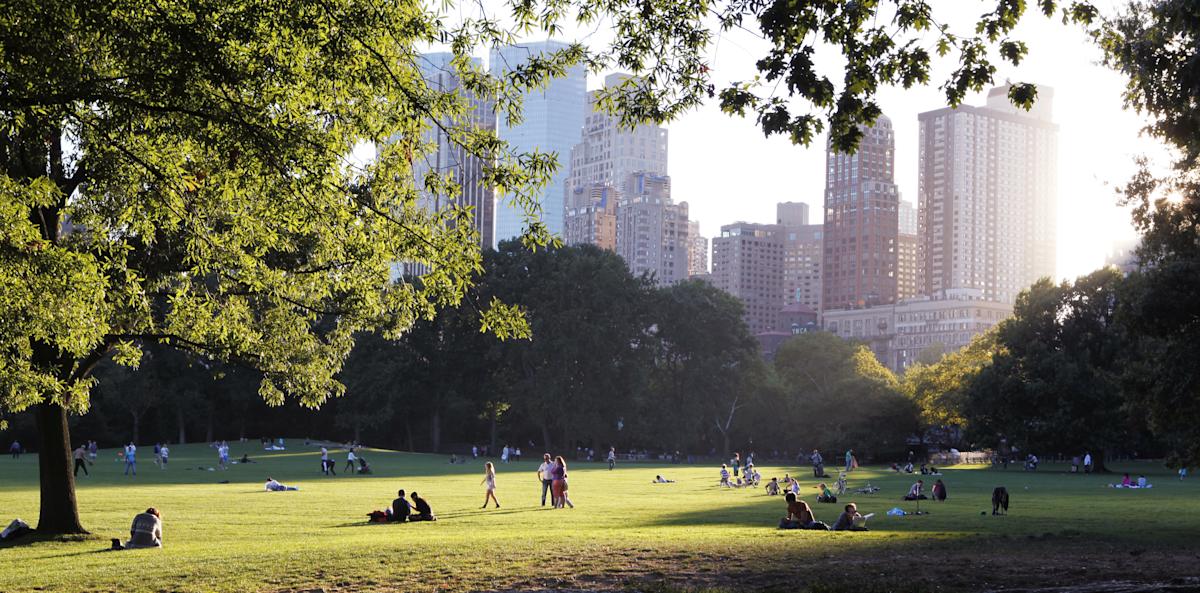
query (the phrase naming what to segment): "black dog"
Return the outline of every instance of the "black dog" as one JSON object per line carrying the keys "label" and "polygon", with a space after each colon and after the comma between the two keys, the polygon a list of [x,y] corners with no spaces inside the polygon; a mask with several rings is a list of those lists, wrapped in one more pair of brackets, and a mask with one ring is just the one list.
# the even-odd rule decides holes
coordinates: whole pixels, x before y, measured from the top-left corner
{"label": "black dog", "polygon": [[[1009,506],[1009,495],[1006,488],[1002,486],[994,488],[992,496],[993,515],[1005,514],[1006,516]],[[1003,509],[1003,513],[998,512]]]}

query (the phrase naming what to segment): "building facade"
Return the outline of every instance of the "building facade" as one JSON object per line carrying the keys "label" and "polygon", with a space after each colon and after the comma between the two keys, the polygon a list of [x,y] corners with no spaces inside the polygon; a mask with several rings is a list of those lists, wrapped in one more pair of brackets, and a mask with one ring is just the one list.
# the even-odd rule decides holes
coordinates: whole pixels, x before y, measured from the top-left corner
{"label": "building facade", "polygon": [[894,180],[895,137],[890,120],[882,114],[874,125],[863,129],[864,135],[856,153],[844,154],[827,147],[826,182],[824,200],[824,250],[822,268],[822,310],[850,308],[894,303],[897,297],[898,190]]}
{"label": "building facade", "polygon": [[700,234],[699,221],[688,221],[688,276],[691,277],[707,274],[709,270],[709,239]]}
{"label": "building facade", "polygon": [[572,203],[576,205],[568,209],[565,217],[563,239],[567,245],[592,244],[616,252],[617,244],[617,221],[618,191],[614,188],[600,183],[575,189]]}
{"label": "building facade", "polygon": [[822,269],[824,224],[804,224],[797,226],[783,226],[784,251],[783,272],[784,293],[781,302],[785,304],[801,304],[815,311],[821,310],[822,288]]}
{"label": "building facade", "polygon": [[[467,151],[452,141],[446,129],[469,127],[484,129],[494,129],[496,125],[493,102],[466,94],[470,109],[462,121],[444,121],[425,130],[422,141],[427,151],[413,162],[414,185],[418,190],[418,205],[432,212],[441,212],[454,207],[468,208],[472,211],[473,223],[482,247],[493,246],[495,225],[495,204],[493,188],[484,181],[483,172],[488,163]],[[457,94],[463,93],[458,75],[451,65],[453,53],[440,52],[424,54],[418,62],[420,71],[430,89],[438,93]],[[432,192],[426,189],[425,181],[431,175],[447,178],[459,187],[455,193]],[[429,269],[424,263],[398,262],[393,265],[393,275],[421,275]],[[474,67],[481,67],[480,60],[474,60]]]}
{"label": "building facade", "polygon": [[776,331],[782,306],[784,241],[782,227],[776,225],[739,222],[722,226],[720,236],[713,239],[711,283],[717,287],[736,297],[743,303],[745,320],[752,334]]}
{"label": "building facade", "polygon": [[941,352],[952,352],[966,346],[973,338],[1012,314],[1012,305],[983,299],[983,292],[975,289],[947,290],[932,297],[922,297],[889,305],[859,309],[827,311],[823,314],[822,323],[825,330],[845,339],[861,341],[869,346],[881,363],[897,373],[902,373],[917,360],[922,352],[931,349]]}
{"label": "building facade", "polygon": [[987,300],[1012,303],[1020,292],[1042,276],[1054,277],[1056,250],[1057,127],[1051,120],[1053,89],[1039,84],[1038,102],[1030,112],[1018,109],[1007,100],[1007,85],[990,90],[985,107],[965,106],[930,111],[919,115],[919,226],[922,294],[961,288],[979,289]]}
{"label": "building facade", "polygon": [[659,285],[671,285],[688,278],[688,207],[686,202],[675,204],[671,197],[669,176],[643,173],[635,173],[628,176],[616,210],[616,251],[624,260],[634,276],[651,275]]}
{"label": "building facade", "polygon": [[[568,198],[575,196],[574,189],[594,184],[622,187],[631,174],[638,173],[663,176],[667,175],[668,136],[665,128],[653,125],[640,125],[630,129],[621,128],[618,117],[595,110],[596,93],[589,95],[588,104],[583,113],[582,131],[578,128],[571,134],[574,144],[570,151]],[[618,86],[631,78],[628,74],[611,74],[604,79],[606,88]]]}
{"label": "building facade", "polygon": [[[586,69],[582,64],[568,68],[564,76],[551,80],[545,88],[528,92],[522,97],[523,121],[511,127],[501,118],[497,126],[498,135],[519,153],[537,150],[544,153],[556,153],[559,167],[537,198],[542,208],[542,220],[556,236],[564,233],[565,204],[571,149],[578,142],[587,107]],[[490,55],[489,66],[494,74],[517,67],[535,57],[568,48],[568,44],[554,41],[524,43],[493,49]],[[502,198],[496,206],[496,243],[519,236],[524,228],[524,211]]]}

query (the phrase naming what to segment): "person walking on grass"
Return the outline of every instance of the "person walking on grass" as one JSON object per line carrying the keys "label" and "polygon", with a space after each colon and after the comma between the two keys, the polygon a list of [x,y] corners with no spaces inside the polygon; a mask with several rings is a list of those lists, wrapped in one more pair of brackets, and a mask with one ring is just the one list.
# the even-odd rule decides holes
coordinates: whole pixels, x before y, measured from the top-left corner
{"label": "person walking on grass", "polygon": [[81,445],[73,451],[74,465],[74,476],[78,477],[78,471],[82,468],[86,476],[90,475],[87,468],[86,454],[87,455],[85,446]]}
{"label": "person walking on grass", "polygon": [[541,498],[541,506],[546,506],[547,492],[550,492],[553,484],[552,471],[554,464],[549,453],[543,454],[543,461],[539,466],[537,470],[537,475],[542,485]]}
{"label": "person walking on grass", "polygon": [[552,483],[553,508],[563,508],[565,498],[566,464],[563,456],[557,456],[551,471]]}
{"label": "person walking on grass", "polygon": [[160,469],[165,470],[168,464],[169,460],[169,448],[165,443],[160,450],[160,458],[161,462]]}
{"label": "person walking on grass", "polygon": [[154,462],[157,467],[161,467],[161,443],[156,442],[154,448]]}
{"label": "person walking on grass", "polygon": [[22,447],[19,441],[15,440],[11,443],[9,450],[13,460],[18,460],[22,451]]}
{"label": "person walking on grass", "polygon": [[845,472],[848,473],[854,468],[855,461],[852,449],[848,449],[845,454]]}
{"label": "person walking on grass", "polygon": [[486,508],[489,500],[494,502],[496,508],[501,508],[495,495],[496,479],[494,465],[490,461],[485,463],[485,472],[483,480],[480,482],[486,487],[485,502],[481,508]]}
{"label": "person walking on grass", "polygon": [[569,499],[569,484],[565,460],[560,456],[557,461],[560,466],[562,479],[561,480],[561,493],[559,499],[559,508],[563,508],[564,504],[570,508],[574,508],[573,502]]}
{"label": "person walking on grass", "polygon": [[610,447],[607,457],[608,466],[610,471],[614,469],[616,462],[616,456],[615,447]]}
{"label": "person walking on grass", "polygon": [[353,474],[356,469],[356,465],[357,457],[353,448],[348,451],[346,465],[344,469],[344,473],[348,473]]}

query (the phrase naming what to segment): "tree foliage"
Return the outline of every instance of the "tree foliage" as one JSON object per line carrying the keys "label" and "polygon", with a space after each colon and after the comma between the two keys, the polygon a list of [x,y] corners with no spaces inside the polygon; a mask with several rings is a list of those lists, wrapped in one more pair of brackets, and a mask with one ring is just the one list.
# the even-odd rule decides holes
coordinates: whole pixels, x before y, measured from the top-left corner
{"label": "tree foliage", "polygon": [[922,424],[926,427],[962,430],[968,426],[965,411],[967,400],[967,389],[974,377],[984,368],[991,364],[994,356],[1000,352],[997,332],[993,329],[977,335],[964,349],[944,354],[933,362],[913,365],[906,370],[903,379],[904,390],[920,410]]}
{"label": "tree foliage", "polygon": [[970,433],[976,442],[994,446],[1003,438],[1025,450],[1045,453],[1078,453],[1085,449],[1102,456],[1105,451],[1115,451],[1126,445],[1137,427],[1126,407],[1119,372],[1129,347],[1122,328],[1116,323],[1117,307],[1122,278],[1114,269],[1103,269],[1075,281],[1056,285],[1044,278],[1019,295],[1012,318],[999,323],[996,339],[1000,348],[994,352],[991,365],[981,368],[969,382],[966,415],[970,420]]}
{"label": "tree foliage", "polygon": [[798,335],[781,345],[775,357],[774,367],[780,383],[781,397],[773,419],[794,439],[796,447],[831,449],[854,448],[862,454],[874,455],[899,454],[904,448],[907,439],[917,433],[917,408],[903,393],[895,375],[880,363],[866,346],[847,341],[825,332]]}

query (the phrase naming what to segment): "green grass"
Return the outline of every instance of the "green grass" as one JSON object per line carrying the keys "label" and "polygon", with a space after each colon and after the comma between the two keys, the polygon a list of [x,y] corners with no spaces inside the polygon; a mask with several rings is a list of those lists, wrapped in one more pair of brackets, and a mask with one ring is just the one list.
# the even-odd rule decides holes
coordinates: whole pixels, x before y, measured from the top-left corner
{"label": "green grass", "polygon": [[[632,583],[667,583],[673,586],[772,589],[839,583],[858,591],[893,582],[924,589],[971,589],[983,583],[1017,584],[1049,582],[1060,576],[1146,580],[1169,577],[1194,565],[1200,524],[1200,483],[1179,481],[1158,465],[1147,463],[1114,468],[1145,473],[1156,487],[1142,492],[1104,488],[1119,477],[1066,475],[1053,466],[1036,473],[949,468],[943,477],[951,495],[946,503],[923,502],[927,517],[885,517],[890,507],[914,508],[899,499],[914,478],[868,467],[853,472],[849,485],[855,489],[868,480],[884,489],[879,495],[847,495],[864,513],[875,512],[868,534],[776,530],[783,498],[765,496],[762,490],[717,488],[717,471],[709,466],[623,464],[611,473],[603,464],[573,463],[570,471],[574,510],[543,510],[533,461],[498,466],[498,494],[503,508],[482,510],[482,461],[450,466],[444,457],[367,450],[375,476],[321,476],[315,448],[292,441],[293,450],[272,454],[260,452],[256,442],[231,445],[233,459],[245,452],[260,463],[207,472],[216,455],[207,446],[174,446],[169,470],[157,470],[143,446],[138,478],[125,478],[113,451],[102,451],[89,476],[78,479],[80,513],[95,537],[71,541],[41,541],[0,549],[0,591],[308,591],[460,591],[570,587],[620,589]],[[0,458],[0,520],[22,517],[33,523],[37,516],[37,459],[27,455],[18,461]],[[400,487],[427,497],[441,519],[433,524],[375,525],[366,523],[366,512],[387,506]],[[162,550],[106,551],[109,537],[127,537],[132,516],[151,505],[164,512],[165,546]],[[764,476],[800,475],[808,485],[802,497],[813,502],[816,482],[805,467],[761,467]],[[990,492],[1001,483],[1013,494],[1008,517],[990,516]],[[299,492],[266,493],[261,486],[267,475],[301,488]],[[813,505],[818,518],[832,524],[841,505]],[[678,483],[651,485],[658,472]]]}

